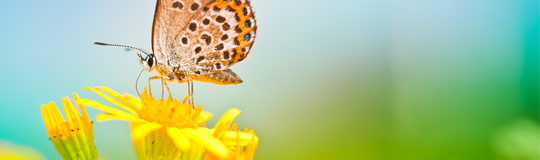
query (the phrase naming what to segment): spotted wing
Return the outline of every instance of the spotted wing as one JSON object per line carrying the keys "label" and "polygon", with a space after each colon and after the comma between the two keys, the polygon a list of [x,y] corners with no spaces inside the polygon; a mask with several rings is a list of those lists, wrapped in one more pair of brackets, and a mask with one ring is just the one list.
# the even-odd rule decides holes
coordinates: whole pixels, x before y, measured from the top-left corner
{"label": "spotted wing", "polygon": [[187,46],[182,46],[178,43],[179,33],[187,28],[189,23],[194,19],[196,19],[202,11],[202,6],[211,2],[213,0],[157,0],[156,10],[155,11],[152,32],[152,49],[157,59],[157,63],[166,66],[177,67],[181,65],[180,63],[183,57],[185,57]]}
{"label": "spotted wing", "polygon": [[232,70],[228,69],[223,69],[225,70],[218,71],[204,75],[185,75],[187,76],[191,79],[202,82],[212,83],[220,85],[229,85],[241,83],[243,82],[241,78],[235,74]]}
{"label": "spotted wing", "polygon": [[179,32],[178,37],[171,45],[178,44],[185,49],[181,59],[182,69],[185,73],[195,75],[205,75],[221,71],[226,69],[230,66],[246,58],[254,42],[256,33],[256,23],[253,11],[249,1],[245,0],[215,0],[204,5],[198,14],[188,21],[187,28]]}

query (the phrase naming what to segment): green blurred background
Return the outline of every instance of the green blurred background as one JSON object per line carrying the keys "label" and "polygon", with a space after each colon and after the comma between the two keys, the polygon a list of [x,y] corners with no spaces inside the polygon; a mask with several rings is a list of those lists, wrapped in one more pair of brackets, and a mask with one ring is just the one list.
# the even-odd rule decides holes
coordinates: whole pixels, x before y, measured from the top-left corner
{"label": "green blurred background", "polygon": [[[442,0],[438,1],[424,0],[340,0],[334,1],[312,0],[253,0],[259,27],[256,42],[249,57],[244,61],[232,67],[245,81],[241,85],[229,86],[195,83],[196,101],[216,117],[208,123],[211,127],[228,108],[237,107],[244,112],[237,120],[241,126],[253,128],[261,139],[255,159],[512,159],[538,159],[539,143],[539,2],[534,0]],[[34,148],[50,159],[60,159],[48,138],[38,107],[51,101],[60,102],[60,98],[78,92],[82,97],[102,100],[81,86],[107,86],[119,91],[136,95],[134,84],[140,68],[134,51],[127,52],[123,49],[94,46],[91,42],[98,41],[125,44],[150,49],[151,30],[155,1],[107,0],[81,1],[58,0],[54,1],[0,1],[2,62],[0,66],[3,70],[0,105],[0,139]],[[107,159],[135,159],[130,143],[128,122],[108,122],[95,124],[96,145],[101,158]],[[186,85],[170,85],[174,96],[182,97],[186,94]],[[145,79],[153,74],[145,73],[139,86],[145,86]],[[90,114],[95,116],[99,111],[91,109]]]}

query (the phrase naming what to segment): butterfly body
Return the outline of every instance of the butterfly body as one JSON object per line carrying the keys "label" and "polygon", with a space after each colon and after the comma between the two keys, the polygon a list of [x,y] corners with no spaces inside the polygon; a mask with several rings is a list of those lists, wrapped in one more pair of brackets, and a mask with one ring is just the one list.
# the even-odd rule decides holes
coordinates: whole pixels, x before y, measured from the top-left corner
{"label": "butterfly body", "polygon": [[152,32],[152,47],[153,53],[151,58],[151,62],[141,58],[143,65],[147,71],[156,71],[157,74],[165,79],[179,83],[193,80],[223,85],[241,83],[242,81],[234,72],[229,69],[230,66],[246,58],[254,42],[256,33],[256,23],[252,9],[249,0],[158,0],[156,10]]}

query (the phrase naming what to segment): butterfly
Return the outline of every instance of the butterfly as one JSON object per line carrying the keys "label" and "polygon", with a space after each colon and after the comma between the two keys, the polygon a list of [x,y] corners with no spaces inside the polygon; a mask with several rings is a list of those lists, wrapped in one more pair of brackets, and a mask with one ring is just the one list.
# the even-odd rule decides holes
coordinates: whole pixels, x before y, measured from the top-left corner
{"label": "butterfly", "polygon": [[156,7],[152,29],[152,53],[141,49],[129,46],[96,42],[94,44],[109,46],[118,46],[136,49],[144,53],[146,56],[139,54],[141,66],[148,72],[156,71],[157,75],[154,79],[160,78],[177,83],[191,82],[192,89],[192,81],[197,81],[217,84],[222,85],[228,85],[242,83],[242,79],[232,71],[229,67],[245,59],[248,55],[253,45],[256,35],[257,27],[254,13],[250,4],[250,0],[158,0]]}

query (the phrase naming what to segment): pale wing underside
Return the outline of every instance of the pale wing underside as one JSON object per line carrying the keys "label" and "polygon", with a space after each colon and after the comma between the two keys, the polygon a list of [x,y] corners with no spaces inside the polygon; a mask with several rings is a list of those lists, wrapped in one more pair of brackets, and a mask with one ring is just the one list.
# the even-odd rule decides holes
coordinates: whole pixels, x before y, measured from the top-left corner
{"label": "pale wing underside", "polygon": [[[182,58],[182,54],[185,49],[178,44],[173,44],[179,32],[185,29],[190,20],[197,16],[201,9],[203,4],[210,2],[210,0],[158,0],[157,2],[152,31],[152,49],[159,63],[166,65],[179,66],[179,63]],[[197,8],[194,10],[191,8]]]}
{"label": "pale wing underside", "polygon": [[221,71],[226,69],[230,66],[244,59],[249,52],[254,41],[256,33],[256,22],[249,1],[243,0],[230,1],[218,0],[192,1],[194,0],[159,0],[154,22],[153,41],[153,49],[159,63],[165,64],[174,67],[180,67],[180,70],[188,74],[195,75],[205,75]]}
{"label": "pale wing underside", "polygon": [[231,70],[230,69],[226,69],[224,70],[215,72],[204,75],[186,75],[189,77],[198,81],[204,82],[217,84],[220,85],[229,85],[241,83],[243,82],[242,79]]}
{"label": "pale wing underside", "polygon": [[[246,57],[250,50],[255,38],[256,23],[249,1],[244,1],[238,0],[239,5],[234,1],[216,1],[205,6],[209,11],[203,11],[202,15],[191,21],[200,27],[200,28],[194,31],[189,29],[181,31],[180,35],[196,40],[185,45],[190,47],[186,53],[186,59],[183,59],[182,63],[185,64],[185,70],[190,71],[199,71],[201,74],[212,73],[216,71],[223,70],[236,63],[242,60]],[[202,51],[198,52],[198,47],[201,47]]]}

